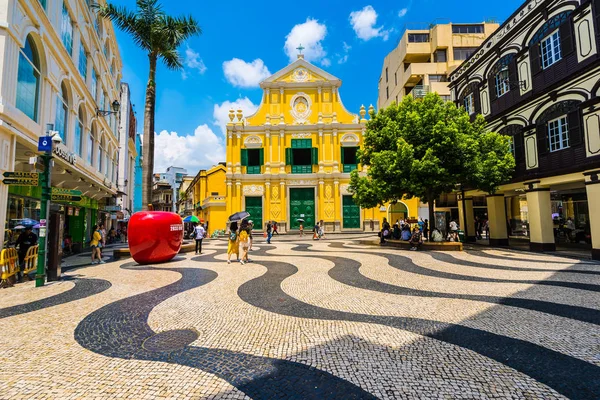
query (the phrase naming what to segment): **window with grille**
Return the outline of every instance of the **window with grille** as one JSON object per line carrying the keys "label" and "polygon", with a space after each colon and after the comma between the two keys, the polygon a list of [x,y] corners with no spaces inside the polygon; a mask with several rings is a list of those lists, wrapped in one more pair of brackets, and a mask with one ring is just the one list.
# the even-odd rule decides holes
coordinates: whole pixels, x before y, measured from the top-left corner
{"label": "window with grille", "polygon": [[475,112],[474,105],[474,95],[475,94],[471,93],[464,98],[464,105],[465,109],[469,115],[473,114]]}
{"label": "window with grille", "polygon": [[465,60],[471,56],[479,48],[475,47],[455,47],[454,50],[454,59],[457,60]]}
{"label": "window with grille", "polygon": [[559,30],[557,30],[542,40],[540,44],[541,48],[542,66],[544,70],[560,60],[561,56],[560,35]]}
{"label": "window with grille", "polygon": [[509,73],[508,66],[506,66],[498,72],[495,77],[496,94],[498,98],[510,91],[509,78]]}
{"label": "window with grille", "polygon": [[471,34],[484,33],[484,26],[482,25],[453,25],[452,28],[452,33],[457,34]]}
{"label": "window with grille", "polygon": [[548,122],[548,130],[550,150],[552,152],[564,149],[569,147],[569,143],[568,120],[566,115],[553,120]]}
{"label": "window with grille", "polygon": [[435,75],[429,75],[429,81],[432,82],[447,82],[447,76],[442,74],[437,74]]}
{"label": "window with grille", "polygon": [[434,53],[434,62],[447,62],[447,53],[445,49],[440,49],[442,50],[436,50]]}
{"label": "window with grille", "polygon": [[408,34],[408,42],[411,43],[424,43],[429,42],[429,34]]}

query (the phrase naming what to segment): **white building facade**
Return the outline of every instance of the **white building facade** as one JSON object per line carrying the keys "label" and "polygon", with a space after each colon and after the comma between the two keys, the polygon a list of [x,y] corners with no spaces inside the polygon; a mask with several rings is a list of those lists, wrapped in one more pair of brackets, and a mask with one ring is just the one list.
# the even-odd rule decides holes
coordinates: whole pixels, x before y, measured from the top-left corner
{"label": "white building facade", "polygon": [[137,156],[136,143],[135,144],[136,137],[137,123],[131,100],[130,89],[128,83],[121,83],[121,98],[120,102],[121,106],[120,110],[119,141],[118,174],[117,176],[118,182],[119,195],[117,198],[117,204],[120,208],[121,214],[117,214],[126,222],[133,213],[134,205],[135,169],[135,161]]}
{"label": "white building facade", "polygon": [[[120,86],[122,62],[111,23],[98,17],[91,8],[92,0],[0,0],[0,173],[14,171],[32,172],[41,171],[34,158],[37,154],[38,139],[46,134],[47,124],[53,124],[64,142],[54,148],[54,163],[51,180],[52,187],[83,191],[82,201],[74,203],[52,203],[51,214],[61,214],[62,233],[72,235],[74,245],[83,245],[89,238],[91,225],[110,221],[110,215],[102,211],[117,194],[117,168],[119,149],[117,113],[103,115],[102,110],[111,110],[113,103],[120,100]],[[13,223],[22,218],[39,219],[41,188],[0,184],[0,220],[5,226],[0,232],[0,244],[5,245],[9,242]]]}

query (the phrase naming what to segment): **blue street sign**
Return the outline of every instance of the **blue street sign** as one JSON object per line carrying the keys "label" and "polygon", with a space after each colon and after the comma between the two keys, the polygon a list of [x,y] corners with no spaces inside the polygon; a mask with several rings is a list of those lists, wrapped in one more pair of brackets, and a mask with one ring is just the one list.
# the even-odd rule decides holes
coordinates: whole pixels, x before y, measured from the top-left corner
{"label": "blue street sign", "polygon": [[38,151],[43,152],[51,152],[52,150],[52,138],[48,136],[44,136],[39,138],[38,147]]}

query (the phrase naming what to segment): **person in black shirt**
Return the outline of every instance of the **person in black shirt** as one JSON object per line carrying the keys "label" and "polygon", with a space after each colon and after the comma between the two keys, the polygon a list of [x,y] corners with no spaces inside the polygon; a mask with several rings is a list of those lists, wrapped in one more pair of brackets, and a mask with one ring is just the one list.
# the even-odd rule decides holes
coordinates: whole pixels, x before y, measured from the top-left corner
{"label": "person in black shirt", "polygon": [[22,232],[17,240],[16,245],[19,249],[18,252],[20,269],[18,273],[18,282],[22,281],[24,268],[24,264],[25,258],[30,247],[37,245],[38,237],[32,232],[32,228],[29,226]]}

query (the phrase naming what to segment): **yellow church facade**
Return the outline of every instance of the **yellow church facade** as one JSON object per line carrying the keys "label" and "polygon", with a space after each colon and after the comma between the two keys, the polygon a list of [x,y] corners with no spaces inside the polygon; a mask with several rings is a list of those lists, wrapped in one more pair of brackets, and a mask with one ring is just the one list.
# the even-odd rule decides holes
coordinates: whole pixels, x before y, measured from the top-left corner
{"label": "yellow church facade", "polygon": [[243,110],[230,110],[226,141],[226,210],[228,215],[244,209],[250,213],[256,229],[264,229],[268,220],[277,222],[280,232],[297,231],[301,223],[309,231],[316,222],[323,221],[326,232],[371,232],[380,230],[380,221],[385,217],[394,221],[398,218],[418,216],[418,199],[404,201],[400,204],[372,209],[362,209],[354,203],[349,190],[350,172],[356,169],[364,171],[357,159],[357,152],[363,143],[367,112],[362,106],[360,116],[347,111],[340,98],[339,91],[342,81],[310,63],[299,56],[298,60],[262,82],[263,100],[254,115],[244,116]]}

